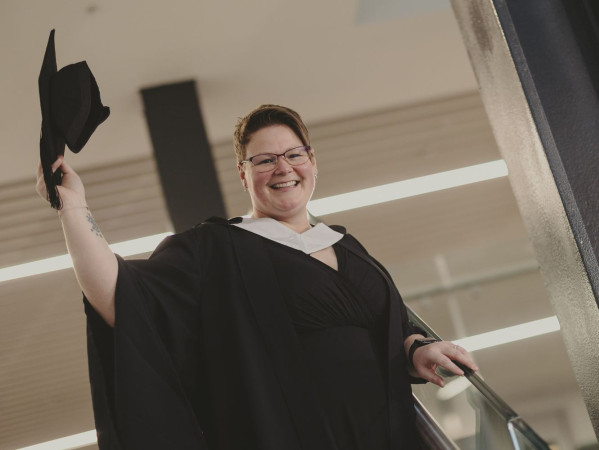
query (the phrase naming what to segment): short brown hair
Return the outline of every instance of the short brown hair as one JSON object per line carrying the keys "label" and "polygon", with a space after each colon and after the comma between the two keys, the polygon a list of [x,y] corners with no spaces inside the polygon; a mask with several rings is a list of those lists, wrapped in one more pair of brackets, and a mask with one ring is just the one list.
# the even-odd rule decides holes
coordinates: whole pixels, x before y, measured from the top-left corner
{"label": "short brown hair", "polygon": [[234,130],[234,148],[238,163],[246,158],[246,147],[250,140],[253,134],[263,128],[275,125],[284,125],[290,128],[302,142],[306,146],[310,145],[308,130],[297,112],[289,108],[277,105],[267,104],[258,107],[245,116],[239,119]]}

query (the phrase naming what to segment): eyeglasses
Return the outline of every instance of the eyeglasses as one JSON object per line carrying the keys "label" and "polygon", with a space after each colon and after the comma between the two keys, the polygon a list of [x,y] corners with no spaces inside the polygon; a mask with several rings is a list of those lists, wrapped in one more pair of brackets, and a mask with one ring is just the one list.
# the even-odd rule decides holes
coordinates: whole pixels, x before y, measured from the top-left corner
{"label": "eyeglasses", "polygon": [[281,154],[268,153],[260,154],[239,162],[241,164],[248,162],[252,165],[257,172],[267,172],[272,171],[277,167],[279,157],[283,157],[287,163],[293,166],[301,165],[310,159],[309,151],[311,150],[311,146],[299,146],[288,150]]}

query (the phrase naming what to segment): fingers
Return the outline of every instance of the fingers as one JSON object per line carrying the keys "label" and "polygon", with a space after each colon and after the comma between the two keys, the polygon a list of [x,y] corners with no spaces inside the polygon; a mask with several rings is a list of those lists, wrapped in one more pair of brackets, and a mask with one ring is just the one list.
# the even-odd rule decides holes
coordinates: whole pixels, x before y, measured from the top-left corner
{"label": "fingers", "polygon": [[46,189],[41,161],[40,161],[38,165],[37,172],[37,176],[35,189],[36,191],[43,199],[48,200],[48,197]]}
{"label": "fingers", "polygon": [[423,378],[432,383],[440,387],[444,387],[444,379],[435,372],[435,369],[430,370],[432,371],[427,371],[427,372]]}
{"label": "fingers", "polygon": [[51,167],[52,173],[53,173],[60,167],[64,164],[64,158],[61,154],[61,156],[58,156],[58,157]]}
{"label": "fingers", "polygon": [[445,356],[441,358],[438,364],[438,365],[442,367],[452,373],[460,376],[464,375],[464,371],[457,365],[456,365],[454,361],[449,358]]}
{"label": "fingers", "polygon": [[444,347],[442,353],[442,358],[438,362],[438,364],[456,375],[464,375],[464,371],[475,371],[479,370],[477,366],[472,359],[469,353],[463,348],[450,342],[444,342]]}
{"label": "fingers", "polygon": [[60,167],[64,175],[65,174],[72,174],[75,172],[73,168],[66,161],[62,160]]}
{"label": "fingers", "polygon": [[439,386],[443,387],[444,383],[443,378],[436,373],[436,368],[441,367],[454,374],[462,376],[467,371],[476,371],[479,369],[466,350],[450,342],[439,342],[419,348],[415,351],[413,360],[414,366],[420,377]]}
{"label": "fingers", "polygon": [[[60,167],[67,164],[64,160],[64,155],[59,155],[51,167],[52,173],[53,173]],[[37,176],[38,178],[42,176],[43,176],[43,170],[42,166],[41,161],[38,163],[37,172]]]}
{"label": "fingers", "polygon": [[442,342],[437,345],[437,348],[431,348],[428,354],[420,355],[426,358],[424,362],[426,366],[430,367],[432,365],[441,367],[445,369],[449,372],[460,376],[464,375],[464,371],[453,361],[463,356],[459,349],[455,348],[451,343]]}
{"label": "fingers", "polygon": [[461,347],[452,343],[448,343],[452,346],[452,348],[449,353],[445,354],[451,358],[451,360],[456,361],[460,363],[470,369],[474,371],[478,371],[479,369],[468,352],[468,351]]}
{"label": "fingers", "polygon": [[41,161],[38,164],[37,171],[36,175],[37,175],[37,183],[39,186],[40,180],[43,181],[43,171]]}
{"label": "fingers", "polygon": [[[44,199],[48,200],[48,196],[44,179],[43,170],[41,161],[39,161],[37,169],[36,192]],[[60,167],[65,167],[67,162],[64,162],[64,158],[61,154],[52,165],[51,168],[52,174]],[[68,170],[72,171],[69,165]]]}
{"label": "fingers", "polygon": [[441,387],[445,386],[444,385],[444,381],[443,377],[439,375],[436,371],[438,365],[434,363],[427,365],[423,365],[419,363],[417,368],[415,365],[416,371],[416,376],[425,380],[428,382],[435,384]]}

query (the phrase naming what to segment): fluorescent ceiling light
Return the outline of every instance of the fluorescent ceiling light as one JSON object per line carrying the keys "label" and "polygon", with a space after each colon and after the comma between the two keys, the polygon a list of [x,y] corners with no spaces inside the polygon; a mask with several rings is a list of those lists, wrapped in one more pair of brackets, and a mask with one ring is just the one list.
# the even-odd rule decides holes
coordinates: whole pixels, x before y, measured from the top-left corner
{"label": "fluorescent ceiling light", "polygon": [[[8,267],[0,269],[0,282],[8,281],[19,278],[47,273],[72,267],[71,257],[67,254],[31,262]],[[113,244],[109,246],[114,252],[124,257],[145,253],[154,250],[157,245],[166,237],[173,233],[167,232]]]}
{"label": "fluorescent ceiling light", "polygon": [[476,335],[453,341],[454,344],[461,346],[471,352],[525,339],[553,332],[560,330],[560,325],[556,316],[552,316],[547,318],[533,321],[497,330]]}
{"label": "fluorescent ceiling light", "polygon": [[[521,324],[456,340],[453,343],[461,346],[471,352],[533,337],[561,330],[556,316],[546,318]],[[436,397],[442,401],[446,401],[458,395],[467,389],[472,385],[466,377],[459,377],[447,383],[443,389],[437,390]]]}
{"label": "fluorescent ceiling light", "polygon": [[97,443],[96,430],[91,430],[86,432],[81,433],[42,443],[31,446],[18,449],[16,450],[62,450],[75,449],[91,445]]}
{"label": "fluorescent ceiling light", "polygon": [[[498,160],[490,162],[453,170],[360,190],[315,200],[309,202],[308,208],[313,215],[319,216],[400,199],[506,176],[508,172],[504,160]],[[13,266],[0,269],[0,282],[47,273],[72,267],[70,255],[62,255],[54,257]],[[172,233],[169,232],[118,243],[110,246],[113,251],[124,257],[152,251],[161,240]]]}
{"label": "fluorescent ceiling light", "polygon": [[333,213],[405,198],[460,186],[507,176],[508,172],[506,164],[502,159],[490,162],[401,181],[332,196],[311,201],[307,204],[309,211],[316,216],[321,216]]}

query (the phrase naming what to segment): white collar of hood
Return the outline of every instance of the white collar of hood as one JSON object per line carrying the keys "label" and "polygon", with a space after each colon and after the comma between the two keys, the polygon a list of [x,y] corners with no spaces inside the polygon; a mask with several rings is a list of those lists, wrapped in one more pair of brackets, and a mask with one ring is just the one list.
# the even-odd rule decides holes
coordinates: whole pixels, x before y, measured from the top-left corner
{"label": "white collar of hood", "polygon": [[335,231],[323,223],[319,223],[310,229],[302,233],[298,233],[276,220],[271,218],[253,218],[244,216],[242,222],[233,224],[234,225],[261,236],[305,253],[310,254],[331,246],[343,238],[343,234]]}

